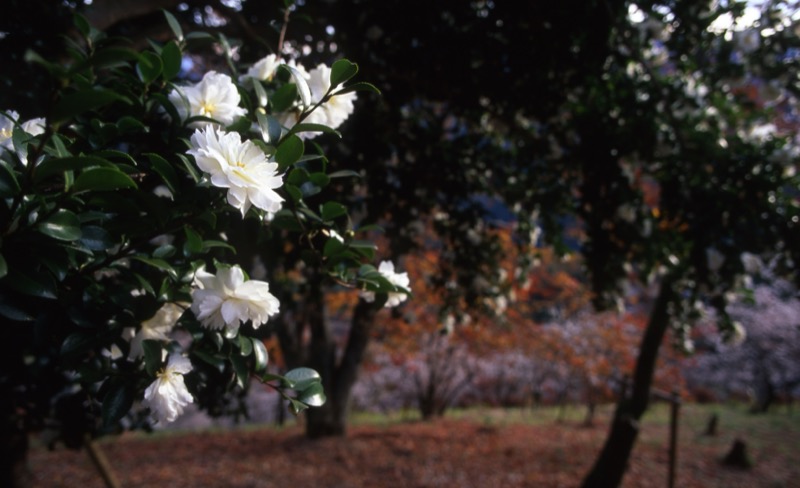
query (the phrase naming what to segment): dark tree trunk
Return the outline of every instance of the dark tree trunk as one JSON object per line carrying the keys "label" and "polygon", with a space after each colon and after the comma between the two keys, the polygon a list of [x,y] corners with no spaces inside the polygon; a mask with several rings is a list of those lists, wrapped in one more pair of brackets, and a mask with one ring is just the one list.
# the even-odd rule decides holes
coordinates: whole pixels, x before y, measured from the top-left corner
{"label": "dark tree trunk", "polygon": [[306,435],[310,438],[316,438],[332,436],[341,436],[346,434],[346,424],[352,388],[356,381],[369,339],[377,310],[374,305],[361,300],[354,310],[351,326],[345,349],[340,361],[336,362],[336,345],[330,333],[329,327],[324,318],[324,314],[315,317],[311,324],[312,328],[312,341],[310,351],[309,366],[320,372],[327,398],[324,406],[307,410]]}
{"label": "dark tree trunk", "polygon": [[626,471],[631,453],[639,432],[639,422],[649,403],[650,389],[660,346],[669,324],[668,307],[672,293],[672,281],[665,278],[655,303],[640,347],[634,374],[630,395],[620,399],[613,419],[608,437],[593,467],[584,480],[582,488],[611,488],[619,486]]}

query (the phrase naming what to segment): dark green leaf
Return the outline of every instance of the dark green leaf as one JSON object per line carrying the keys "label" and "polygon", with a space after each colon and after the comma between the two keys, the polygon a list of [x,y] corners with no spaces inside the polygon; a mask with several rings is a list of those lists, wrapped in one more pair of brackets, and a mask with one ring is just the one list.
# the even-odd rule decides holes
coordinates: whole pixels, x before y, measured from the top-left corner
{"label": "dark green leaf", "polygon": [[180,48],[175,41],[171,41],[164,45],[161,52],[161,57],[163,68],[162,73],[164,80],[170,80],[176,77],[180,73],[182,60],[182,53]]}
{"label": "dark green leaf", "polygon": [[195,350],[191,353],[204,362],[210,365],[216,369],[221,372],[225,370],[225,359],[217,355],[209,354],[208,352],[201,350]]}
{"label": "dark green leaf", "polygon": [[146,153],[145,156],[147,156],[154,171],[159,174],[167,187],[174,196],[176,192],[177,178],[177,174],[171,164],[158,154],[152,153]]}
{"label": "dark green leaf", "polygon": [[80,14],[76,13],[73,16],[73,22],[75,26],[84,37],[88,37],[90,32],[90,26],[88,22],[85,17]]}
{"label": "dark green leaf", "polygon": [[310,387],[313,384],[322,382],[320,376],[315,370],[308,368],[302,367],[300,368],[292,369],[283,376],[289,383],[289,387],[297,391],[303,391]]}
{"label": "dark green leaf", "polygon": [[93,336],[82,332],[76,332],[67,336],[61,346],[60,351],[61,356],[67,359],[73,359],[84,354],[94,346],[94,340]]}
{"label": "dark green leaf", "polygon": [[355,171],[349,170],[341,170],[328,174],[328,176],[331,179],[347,177],[361,177],[361,174]]}
{"label": "dark green leaf", "polygon": [[334,88],[350,79],[357,74],[358,70],[357,64],[353,63],[346,59],[340,59],[333,63],[330,74],[330,85]]}
{"label": "dark green leaf", "polygon": [[164,260],[155,258],[151,258],[142,256],[135,256],[131,258],[139,261],[161,270],[167,272],[169,276],[176,280],[177,277],[177,273],[169,263]]}
{"label": "dark green leaf", "polygon": [[293,83],[287,83],[275,91],[269,101],[273,113],[285,112],[292,106],[297,96],[297,86]]}
{"label": "dark green leaf", "polygon": [[229,358],[235,372],[237,385],[241,388],[243,388],[247,385],[249,377],[249,373],[245,359],[240,355],[236,354],[232,354]]}
{"label": "dark green leaf", "polygon": [[151,339],[142,340],[142,346],[144,354],[145,368],[149,376],[155,376],[162,366],[162,346],[159,341]]}
{"label": "dark green leaf", "polygon": [[77,216],[71,211],[64,209],[60,209],[52,215],[48,217],[43,221],[37,224],[36,228],[39,232],[55,239],[67,241],[74,241],[81,238],[81,234],[80,222]]}
{"label": "dark green leaf", "polygon": [[311,174],[309,178],[312,183],[320,187],[324,187],[328,185],[330,181],[330,177],[322,172],[316,172]]}
{"label": "dark green leaf", "polygon": [[299,158],[303,155],[304,149],[303,141],[297,135],[292,135],[285,138],[277,148],[275,159],[279,166],[280,171],[284,170],[299,160]]}
{"label": "dark green leaf", "polygon": [[114,242],[111,236],[103,227],[88,225],[81,228],[82,234],[80,238],[81,244],[92,251],[104,251],[114,246]]}
{"label": "dark green leaf", "polygon": [[183,32],[179,22],[169,11],[163,10],[164,15],[170,28],[178,41],[182,41],[184,38]]}
{"label": "dark green leaf", "polygon": [[307,388],[298,393],[297,400],[307,405],[314,407],[322,406],[325,402],[326,398],[322,384],[318,383],[314,383]]}
{"label": "dark green leaf", "polygon": [[365,82],[357,82],[342,88],[334,93],[335,96],[344,94],[352,92],[361,91],[371,92],[380,95],[381,93],[379,89],[373,85],[369,83]]}
{"label": "dark green leaf", "polygon": [[8,271],[7,264],[5,258],[0,253],[0,278],[1,278],[7,275]]}
{"label": "dark green leaf", "polygon": [[184,230],[186,237],[186,241],[183,248],[184,255],[189,256],[200,253],[203,249],[203,241],[201,236],[195,231],[191,227],[185,226]]}
{"label": "dark green leaf", "polygon": [[347,214],[347,208],[343,205],[337,202],[330,201],[332,202],[326,202],[321,208],[321,216],[323,220],[328,221]]}
{"label": "dark green leaf", "polygon": [[238,337],[240,352],[241,356],[248,356],[252,353],[253,349],[253,340],[245,336],[240,334]]}
{"label": "dark green leaf", "polygon": [[130,188],[134,189],[138,186],[128,175],[114,168],[96,167],[98,168],[92,168],[81,173],[77,178],[73,186],[73,191],[77,192],[86,191],[109,191]]}
{"label": "dark green leaf", "polygon": [[146,51],[141,54],[140,59],[136,66],[137,73],[142,81],[147,84],[151,83],[153,81],[161,74],[163,67],[161,58],[156,54],[150,51]]}
{"label": "dark green leaf", "polygon": [[9,303],[9,297],[4,294],[0,294],[0,315],[6,318],[14,321],[27,322],[33,321],[34,317],[26,311],[21,309],[15,304]]}
{"label": "dark green leaf", "polygon": [[0,197],[13,197],[21,190],[14,171],[9,167],[5,161],[0,161]]}
{"label": "dark green leaf", "polygon": [[135,397],[131,382],[108,380],[113,382],[104,396],[102,406],[102,416],[104,427],[111,427],[126,415],[132,406]]}
{"label": "dark green leaf", "polygon": [[106,159],[94,156],[70,156],[72,157],[57,158],[45,160],[36,167],[34,178],[34,182],[38,183],[43,181],[49,177],[56,175],[60,175],[67,171],[72,171],[83,170],[94,167],[116,168],[114,164]]}
{"label": "dark green leaf", "polygon": [[120,101],[130,105],[130,101],[125,97],[112,90],[96,88],[87,88],[66,95],[57,102],[53,110],[52,121],[62,121],[83,113],[109,104],[115,101]]}
{"label": "dark green leaf", "polygon": [[295,415],[297,415],[308,408],[308,405],[301,402],[292,398],[289,398],[289,402],[291,412]]}
{"label": "dark green leaf", "polygon": [[45,271],[26,270],[24,273],[13,268],[14,261],[3,281],[6,286],[23,294],[49,299],[55,299],[57,291],[56,285],[51,275]]}

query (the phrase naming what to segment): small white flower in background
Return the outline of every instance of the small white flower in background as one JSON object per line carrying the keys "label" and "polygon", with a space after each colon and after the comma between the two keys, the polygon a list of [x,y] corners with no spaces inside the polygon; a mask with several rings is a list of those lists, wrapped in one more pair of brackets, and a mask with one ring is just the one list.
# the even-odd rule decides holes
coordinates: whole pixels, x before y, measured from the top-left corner
{"label": "small white flower in background", "polygon": [[[338,127],[353,113],[356,95],[353,91],[342,95],[334,96],[305,117],[302,123],[309,123],[325,125],[334,129]],[[312,106],[321,101],[330,88],[330,76],[331,68],[324,64],[321,64],[306,74],[301,65],[293,65],[304,77],[310,90],[310,105]],[[281,114],[277,114],[278,120],[289,129],[297,123],[299,115],[298,111],[290,111]],[[308,139],[316,136],[320,132],[301,132],[298,136]]]}
{"label": "small white flower in background", "polygon": [[741,254],[740,258],[746,273],[753,275],[759,274],[763,268],[763,264],[758,256],[751,253],[745,252]]}
{"label": "small white flower in background", "polygon": [[19,119],[19,114],[15,111],[9,110],[5,112],[8,115],[0,114],[0,147],[10,150],[13,150],[13,144],[12,139],[15,122]]}
{"label": "small white flower in background", "polygon": [[260,148],[247,139],[243,143],[238,133],[229,133],[207,126],[204,130],[196,130],[191,139],[192,148],[187,152],[195,158],[199,168],[210,175],[210,180],[213,186],[228,189],[227,198],[228,203],[240,210],[243,217],[252,205],[267,212],[270,216],[279,210],[284,199],[273,190],[283,185],[282,177],[277,174],[278,163],[268,161],[266,156]]}
{"label": "small white flower in background", "polygon": [[166,367],[157,373],[157,379],[146,388],[144,395],[144,405],[149,408],[158,422],[173,422],[178,416],[182,414],[185,406],[193,402],[193,398],[186,387],[183,376],[193,370],[190,360],[178,354],[174,353],[169,356]]}
{"label": "small white flower in background", "polygon": [[736,40],[737,48],[744,53],[748,54],[757,50],[760,45],[760,34],[758,30],[754,29],[750,29],[736,34]]}
{"label": "small white flower in background", "polygon": [[708,269],[714,272],[718,271],[721,267],[725,260],[725,256],[716,249],[712,247],[710,247],[705,250]]}
{"label": "small white flower in background", "polygon": [[[389,261],[382,261],[379,266],[378,271],[382,275],[393,285],[397,287],[409,288],[410,280],[407,273],[396,273],[395,268],[393,263]],[[389,308],[397,306],[408,298],[407,294],[403,292],[389,292],[387,300],[383,308]],[[375,299],[375,293],[371,291],[361,291],[361,297],[368,302],[373,302]]]}
{"label": "small white flower in background", "polygon": [[[335,128],[339,127],[353,112],[356,95],[353,91],[342,95],[333,96],[319,108],[324,112],[325,120],[325,125]],[[311,91],[313,103],[318,103],[330,88],[330,78],[331,68],[323,64],[321,64],[309,72],[309,78],[308,83]]]}
{"label": "small white flower in background", "polygon": [[[175,107],[182,120],[195,116],[205,116],[216,120],[226,126],[232,124],[237,118],[246,114],[246,110],[239,107],[240,97],[238,90],[229,76],[212,71],[205,74],[202,80],[196,84],[177,88],[170,92],[169,99]],[[212,125],[210,122],[198,121],[189,126],[196,128]]]}
{"label": "small white flower in background", "polygon": [[277,69],[283,62],[280,58],[273,54],[271,54],[256,62],[247,70],[246,74],[239,76],[239,83],[244,83],[249,79],[254,79],[262,81],[271,81],[274,76]]}
{"label": "small white flower in background", "polygon": [[253,280],[245,281],[244,274],[239,265],[228,268],[220,268],[215,275],[208,273],[202,268],[197,271],[195,283],[197,288],[192,291],[192,310],[203,326],[212,329],[226,329],[236,332],[241,324],[249,320],[255,329],[267,322],[269,317],[279,312],[279,300],[269,292],[269,284],[263,281]]}
{"label": "small white flower in background", "polygon": [[175,324],[182,314],[184,310],[181,306],[173,303],[166,303],[157,311],[155,315],[141,324],[141,328],[134,335],[127,331],[124,333],[131,337],[130,349],[128,358],[132,360],[139,358],[143,355],[143,348],[142,344],[144,340],[150,340],[169,341],[169,334],[172,330]]}
{"label": "small white flower in background", "polygon": [[[13,132],[15,123],[19,122],[19,114],[15,111],[10,110],[6,112],[8,116],[0,114],[0,147],[10,151],[14,151],[13,140]],[[34,118],[20,124],[21,129],[29,135],[34,136],[44,133],[45,129],[45,119],[41,118]],[[27,148],[22,148],[17,153],[23,164],[27,164]]]}
{"label": "small white flower in background", "polygon": [[746,331],[743,326],[741,322],[735,320],[732,325],[733,327],[732,331],[727,338],[726,342],[733,346],[739,346],[746,340],[747,336]]}

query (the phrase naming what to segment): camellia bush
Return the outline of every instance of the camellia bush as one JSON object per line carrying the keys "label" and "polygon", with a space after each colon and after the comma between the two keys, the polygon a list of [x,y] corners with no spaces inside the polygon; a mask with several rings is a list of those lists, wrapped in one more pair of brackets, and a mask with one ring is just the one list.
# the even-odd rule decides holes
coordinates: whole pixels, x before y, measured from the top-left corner
{"label": "camellia bush", "polygon": [[[174,16],[165,14],[175,38],[138,52],[122,39],[109,38],[76,16],[76,38],[68,40],[69,60],[48,61],[29,50],[27,58],[47,71],[52,81],[47,114],[19,114],[7,106],[0,117],[0,315],[3,321],[1,390],[4,462],[12,464],[26,445],[26,433],[47,428],[69,446],[80,447],[88,438],[129,428],[172,422],[193,402],[217,414],[226,390],[245,387],[252,377],[273,386],[285,397],[294,413],[326,402],[318,373],[308,368],[294,369],[281,376],[267,373],[268,354],[260,335],[282,306],[266,282],[250,277],[226,232],[246,221],[255,222],[260,233],[304,247],[303,258],[324,276],[381,305],[402,301],[408,295],[407,282],[389,263],[373,268],[374,248],[358,240],[344,204],[324,198],[325,188],[333,179],[358,177],[357,173],[331,168],[319,145],[311,141],[314,136],[338,137],[337,129],[353,111],[357,91],[378,91],[368,83],[352,81],[359,68],[345,59],[308,70],[297,60],[270,55],[251,66],[237,67],[225,38],[202,33],[184,34]],[[193,47],[217,44],[228,72],[209,71],[194,83],[183,78],[182,63]]]}

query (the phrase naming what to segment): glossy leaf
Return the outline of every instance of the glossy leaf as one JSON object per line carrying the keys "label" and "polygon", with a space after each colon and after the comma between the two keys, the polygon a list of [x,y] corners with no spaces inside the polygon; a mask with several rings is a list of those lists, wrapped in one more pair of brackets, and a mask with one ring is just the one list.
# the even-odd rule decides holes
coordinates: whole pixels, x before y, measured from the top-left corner
{"label": "glossy leaf", "polygon": [[104,426],[111,427],[124,417],[132,407],[134,399],[133,387],[131,383],[118,380],[108,380],[113,382],[104,396],[102,404],[102,417]]}
{"label": "glossy leaf", "polygon": [[81,238],[82,234],[78,217],[71,211],[64,209],[60,209],[55,213],[36,225],[37,230],[43,234],[58,240],[69,241],[74,241]]}
{"label": "glossy leaf", "polygon": [[137,188],[136,183],[126,174],[116,169],[101,167],[90,169],[81,173],[77,178],[72,188],[74,192],[87,191],[109,191],[121,189],[133,189]]}
{"label": "glossy leaf", "polygon": [[279,170],[284,170],[296,162],[303,155],[304,147],[303,141],[297,135],[292,135],[283,139],[283,141],[277,148],[275,159],[279,166]]}
{"label": "glossy leaf", "polygon": [[141,56],[139,61],[136,66],[136,70],[139,77],[144,83],[148,84],[152,82],[161,74],[163,67],[162,61],[160,57],[154,53],[146,50]]}
{"label": "glossy leaf", "polygon": [[300,368],[292,369],[285,374],[284,377],[289,383],[291,388],[301,392],[313,384],[321,382],[321,377],[315,370],[308,368],[302,367]]}
{"label": "glossy leaf", "polygon": [[150,339],[142,340],[142,346],[144,354],[144,362],[147,373],[151,376],[155,376],[157,372],[161,369],[163,360],[162,346],[159,341]]}
{"label": "glossy leaf", "polygon": [[347,215],[347,208],[343,205],[337,202],[327,202],[321,206],[320,214],[323,220],[328,221],[332,220],[343,215]]}
{"label": "glossy leaf", "polygon": [[317,407],[321,406],[326,402],[326,398],[323,387],[321,383],[315,383],[298,393],[297,400],[313,407]]}
{"label": "glossy leaf", "polygon": [[170,80],[176,77],[180,73],[182,61],[182,53],[180,48],[175,41],[171,41],[164,45],[161,51],[161,59],[163,67],[162,71],[162,75],[165,80]]}
{"label": "glossy leaf", "polygon": [[350,79],[358,73],[358,65],[346,59],[340,59],[333,63],[330,74],[330,86],[334,88]]}
{"label": "glossy leaf", "polygon": [[178,41],[182,41],[184,38],[183,32],[180,24],[176,18],[171,13],[166,10],[162,10],[163,13],[170,28]]}
{"label": "glossy leaf", "polygon": [[254,372],[259,373],[265,370],[268,364],[268,352],[265,345],[260,339],[256,338],[252,339],[252,343],[255,361]]}
{"label": "glossy leaf", "polygon": [[57,102],[53,110],[52,121],[61,121],[83,113],[109,104],[116,101],[120,101],[129,104],[131,102],[125,97],[112,90],[101,88],[86,88],[66,95]]}

